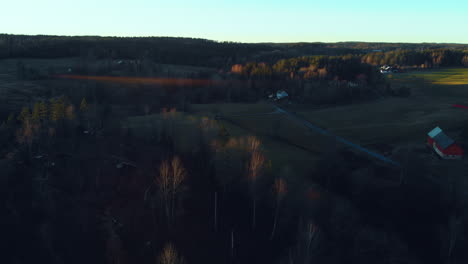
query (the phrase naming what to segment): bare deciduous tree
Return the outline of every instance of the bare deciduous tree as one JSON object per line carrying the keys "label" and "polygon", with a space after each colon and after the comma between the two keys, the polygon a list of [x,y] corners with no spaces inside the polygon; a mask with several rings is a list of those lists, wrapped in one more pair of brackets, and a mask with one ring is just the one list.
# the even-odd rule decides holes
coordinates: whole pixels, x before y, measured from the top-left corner
{"label": "bare deciduous tree", "polygon": [[250,189],[252,196],[253,207],[252,222],[252,228],[255,229],[256,221],[256,184],[258,179],[261,175],[264,167],[265,161],[265,157],[258,149],[251,154],[250,162],[249,160],[248,167],[248,179],[250,183]]}
{"label": "bare deciduous tree", "polygon": [[449,233],[448,235],[449,237],[449,243],[447,257],[447,262],[449,262],[449,264],[452,257],[453,251],[457,242],[457,234],[461,233],[461,227],[462,221],[454,214],[452,214],[449,219],[448,229]]}
{"label": "bare deciduous tree", "polygon": [[260,150],[261,143],[259,139],[253,136],[249,136],[247,139],[247,151],[251,153],[255,152]]}
{"label": "bare deciduous tree", "polygon": [[28,118],[23,120],[23,122],[22,127],[18,129],[16,133],[17,141],[21,144],[25,144],[29,147],[28,148],[30,155],[32,152],[32,145],[35,137],[39,130],[40,126],[39,124],[35,124],[30,120],[32,119]]}
{"label": "bare deciduous tree", "polygon": [[157,264],[184,264],[185,262],[184,257],[179,254],[175,248],[171,243],[167,243],[163,249],[157,260]]}
{"label": "bare deciduous tree", "polygon": [[179,157],[174,157],[171,163],[172,173],[173,173],[172,186],[172,202],[171,213],[171,217],[174,218],[174,209],[176,201],[176,195],[182,191],[182,184],[185,179],[187,174],[185,169]]}
{"label": "bare deciduous tree", "polygon": [[171,186],[172,186],[171,181],[171,177],[170,166],[169,161],[165,160],[161,164],[159,168],[159,177],[157,178],[155,183],[158,189],[161,200],[162,205],[164,208],[166,218],[168,219],[170,214],[170,206]]}
{"label": "bare deciduous tree", "polygon": [[273,239],[275,233],[280,206],[283,199],[287,193],[287,185],[285,180],[281,178],[276,178],[273,187],[273,191],[276,197],[276,206],[274,218],[272,233],[271,234],[270,239]]}
{"label": "bare deciduous tree", "polygon": [[321,232],[318,226],[311,220],[304,221],[301,218],[299,225],[297,243],[294,247],[290,249],[287,262],[290,264],[298,263],[299,264],[305,263],[303,264],[311,263],[313,255],[318,249],[320,242],[320,234]]}
{"label": "bare deciduous tree", "polygon": [[70,104],[67,107],[66,105],[65,111],[65,115],[66,119],[70,120],[74,120],[75,118],[75,109],[74,105]]}
{"label": "bare deciduous tree", "polygon": [[174,157],[171,161],[167,160],[163,161],[159,168],[159,175],[155,181],[156,186],[158,189],[163,207],[165,212],[166,218],[169,224],[174,220],[178,194],[182,192],[183,188],[183,183],[187,175],[186,170],[183,165],[179,157]]}

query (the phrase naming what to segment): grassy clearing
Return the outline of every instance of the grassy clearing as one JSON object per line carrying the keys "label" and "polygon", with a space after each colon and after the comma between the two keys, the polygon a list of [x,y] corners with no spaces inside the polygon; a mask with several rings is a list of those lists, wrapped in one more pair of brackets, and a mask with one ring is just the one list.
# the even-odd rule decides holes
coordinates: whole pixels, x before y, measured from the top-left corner
{"label": "grassy clearing", "polygon": [[257,104],[228,104],[198,105],[192,106],[199,111],[194,113],[201,115],[210,115],[207,111],[212,110],[211,115],[215,112],[220,114],[226,118],[225,122],[254,134],[265,137],[276,138],[276,141],[280,141],[284,144],[287,144],[301,148],[311,152],[320,152],[323,143],[323,139],[317,138],[314,133],[304,128],[304,126],[293,121],[280,114],[251,116],[249,115],[256,114],[269,113],[275,110],[271,104],[265,103]]}
{"label": "grassy clearing", "polygon": [[320,110],[304,111],[298,112],[303,116],[310,121],[329,130],[338,135],[349,139],[363,145],[384,143],[387,144],[398,144],[410,142],[424,142],[426,134],[429,130],[438,125],[447,130],[455,130],[461,127],[468,118],[468,111],[460,111],[460,109],[453,108],[450,103],[446,101],[436,102],[432,100],[412,98],[404,99],[390,98],[370,103],[338,107]]}
{"label": "grassy clearing", "polygon": [[[313,152],[318,150],[319,148],[314,139],[308,132],[280,115],[257,116],[237,117],[228,117],[231,116],[268,113],[274,111],[274,107],[270,104],[263,102],[255,104],[226,104],[192,105],[191,109],[194,114],[200,116],[213,116],[217,113],[227,117],[229,119],[221,121],[232,137],[240,137],[248,135],[255,135],[260,138],[264,147],[266,156],[272,163],[272,168],[273,174],[278,173],[284,168],[288,167],[292,173],[290,174],[307,175],[313,169],[320,156]],[[294,145],[305,145],[305,149]],[[275,128],[277,130],[276,134],[272,132]],[[289,182],[295,180],[291,178]]]}
{"label": "grassy clearing", "polygon": [[430,96],[439,98],[446,97],[453,97],[453,100],[462,100],[468,97],[468,68],[449,68],[451,69],[429,70],[412,72],[400,74],[390,75],[387,77],[396,85],[403,85],[411,87],[413,94],[421,96]]}
{"label": "grassy clearing", "polygon": [[190,111],[197,114],[202,114],[215,116],[216,112],[227,116],[230,115],[256,114],[257,113],[267,113],[275,110],[273,106],[265,102],[261,102],[253,104],[243,103],[239,104],[231,103],[205,104],[194,104],[190,105]]}
{"label": "grassy clearing", "polygon": [[292,174],[307,175],[314,167],[319,157],[318,153],[320,141],[315,138],[306,130],[301,126],[287,119],[280,115],[254,116],[239,117],[238,115],[245,115],[267,113],[274,111],[274,107],[270,104],[263,102],[254,104],[209,104],[191,105],[191,111],[197,116],[209,116],[213,117],[216,113],[227,117],[227,120],[221,121],[229,132],[231,136],[238,137],[249,135],[257,135],[261,140],[265,150],[267,158],[272,161],[272,171],[278,173],[285,167],[289,167]]}
{"label": "grassy clearing", "polygon": [[[229,132],[232,137],[244,137],[250,135],[256,135],[261,139],[267,159],[271,161],[273,175],[279,176],[284,168],[288,167],[292,175],[307,175],[316,164],[318,156],[310,151],[297,147],[290,143],[285,141],[287,138],[280,140],[273,138],[269,133],[269,125],[273,123],[274,118],[272,118],[255,123],[255,119],[249,119],[238,118],[228,121],[220,121]],[[196,147],[197,135],[193,135],[193,124],[205,117],[212,117],[213,113],[210,112],[212,108],[220,107],[228,113],[241,112],[249,113],[249,110],[261,112],[267,110],[272,110],[271,105],[253,104],[227,104],[225,105],[201,105],[195,106],[199,111],[190,114],[178,113],[173,123],[174,129],[173,133],[180,145],[176,147],[186,150]],[[152,115],[129,117],[122,122],[122,127],[131,129],[134,134],[148,139],[156,137],[161,133],[161,127],[163,126],[164,118],[162,114],[156,114]],[[301,139],[296,140],[297,144],[301,143],[313,138],[303,135]],[[298,128],[291,128],[291,132],[303,133],[305,130]],[[296,180],[290,178],[290,182]]]}
{"label": "grassy clearing", "polygon": [[[283,168],[287,167],[291,170],[291,175],[307,175],[314,167],[318,160],[318,156],[306,150],[296,147],[292,145],[272,138],[268,136],[256,135],[261,139],[265,152],[266,157],[271,161],[273,175],[279,174]],[[252,130],[242,128],[230,122],[222,121],[232,137],[240,137],[253,134]],[[291,179],[288,179],[289,184],[293,181],[298,180],[296,176]]]}
{"label": "grassy clearing", "polygon": [[290,120],[281,114],[267,115],[251,115],[256,114],[269,113],[275,111],[274,107],[270,104],[262,102],[257,104],[221,104],[199,105],[193,105],[192,108],[195,114],[200,115],[209,115],[213,116],[217,113],[220,114],[226,118],[227,122],[258,135],[273,137],[276,137],[280,140],[286,141],[293,145],[298,145],[311,151],[318,151],[320,148],[319,144],[323,141],[314,137],[312,133],[296,122]]}
{"label": "grassy clearing", "polygon": [[432,70],[413,72],[406,73],[393,75],[390,78],[397,80],[411,81],[419,79],[422,79],[432,84],[443,85],[468,85],[468,68],[449,68],[451,69]]}
{"label": "grassy clearing", "polygon": [[468,112],[451,106],[455,103],[468,104],[468,69],[462,68],[405,73],[388,76],[395,85],[405,85],[412,88],[413,95],[408,98],[387,98],[372,102],[366,103],[349,105],[317,110],[299,109],[298,113],[310,121],[329,130],[338,135],[363,145],[382,144],[402,144],[412,142],[423,142],[427,132],[435,126],[440,126],[452,132],[453,137],[457,137],[457,130],[463,126],[468,118]]}

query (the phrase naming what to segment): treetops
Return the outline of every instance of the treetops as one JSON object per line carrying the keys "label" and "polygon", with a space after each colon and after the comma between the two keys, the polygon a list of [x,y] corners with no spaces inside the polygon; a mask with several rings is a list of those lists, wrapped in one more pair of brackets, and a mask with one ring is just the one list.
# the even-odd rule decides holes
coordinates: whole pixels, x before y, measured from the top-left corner
{"label": "treetops", "polygon": [[293,79],[297,78],[302,79],[326,79],[330,80],[335,79],[351,81],[357,80],[358,76],[364,75],[369,76],[378,74],[377,69],[370,65],[362,62],[360,56],[350,55],[344,56],[306,56],[288,59],[282,59],[273,64],[251,62],[244,65],[233,65],[233,72],[239,74],[244,77],[255,79],[259,79],[286,78]]}
{"label": "treetops", "polygon": [[360,55],[328,56],[323,55],[315,56],[307,56],[285,59],[280,59],[273,63],[255,62],[249,62],[242,65],[238,64],[232,66],[231,72],[245,78],[257,79],[288,78],[292,79],[297,78],[313,80],[318,79],[357,81],[357,77],[365,75],[370,79],[377,80],[380,78],[371,78],[380,75],[374,66],[381,65],[397,65],[400,67],[420,67],[424,68],[441,67],[468,67],[468,50],[450,49],[425,49],[423,50],[398,50],[373,52]]}
{"label": "treetops", "polygon": [[[22,123],[29,122],[38,123],[42,123],[50,121],[54,122],[58,122],[64,120],[73,120],[76,118],[75,107],[65,96],[60,96],[62,97],[53,98],[48,101],[38,101],[33,105],[32,110],[28,107],[23,107],[16,119]],[[82,99],[79,110],[83,113],[87,112],[89,106],[88,105],[85,98]],[[8,118],[7,123],[12,123],[15,115],[11,113]]]}

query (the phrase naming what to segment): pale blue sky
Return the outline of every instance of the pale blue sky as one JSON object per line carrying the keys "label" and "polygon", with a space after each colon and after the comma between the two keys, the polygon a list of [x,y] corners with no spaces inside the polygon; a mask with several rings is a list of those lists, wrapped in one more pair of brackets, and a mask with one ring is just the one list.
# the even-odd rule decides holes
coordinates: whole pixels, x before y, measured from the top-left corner
{"label": "pale blue sky", "polygon": [[126,36],[174,36],[204,38],[223,41],[256,42],[311,42],[362,41],[385,42],[437,42],[468,43],[468,0],[358,0],[354,1],[340,0],[238,0],[234,1],[220,0],[58,0],[0,0],[1,12],[0,19],[0,33],[29,34],[80,35]]}

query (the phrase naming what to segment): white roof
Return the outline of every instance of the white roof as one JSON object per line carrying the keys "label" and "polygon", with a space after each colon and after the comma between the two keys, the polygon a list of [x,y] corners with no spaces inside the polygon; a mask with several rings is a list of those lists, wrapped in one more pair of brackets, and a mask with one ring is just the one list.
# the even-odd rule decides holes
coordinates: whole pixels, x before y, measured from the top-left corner
{"label": "white roof", "polygon": [[442,132],[442,129],[438,127],[435,128],[428,133],[428,136],[432,138],[436,137],[436,136]]}
{"label": "white roof", "polygon": [[288,96],[287,92],[286,92],[282,90],[281,91],[277,91],[277,95],[276,93],[278,99],[285,98],[283,97],[288,97]]}

